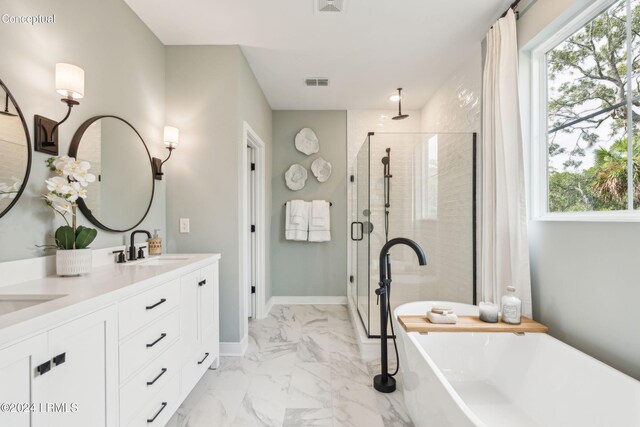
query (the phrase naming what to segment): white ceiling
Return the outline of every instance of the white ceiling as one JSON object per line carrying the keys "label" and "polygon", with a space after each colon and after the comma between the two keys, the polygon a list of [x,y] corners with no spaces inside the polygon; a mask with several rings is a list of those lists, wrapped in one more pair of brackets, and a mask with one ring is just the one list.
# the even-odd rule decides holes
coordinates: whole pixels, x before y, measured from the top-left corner
{"label": "white ceiling", "polygon": [[[498,15],[505,10],[511,0],[346,0],[346,11],[340,15],[314,14],[314,0],[125,0],[165,45],[240,45],[272,108],[277,109],[369,109],[390,107],[389,95],[399,86],[404,87],[403,108],[420,109],[435,90],[472,49],[479,49],[479,43]],[[303,80],[308,77],[329,77],[329,88],[306,88]]]}

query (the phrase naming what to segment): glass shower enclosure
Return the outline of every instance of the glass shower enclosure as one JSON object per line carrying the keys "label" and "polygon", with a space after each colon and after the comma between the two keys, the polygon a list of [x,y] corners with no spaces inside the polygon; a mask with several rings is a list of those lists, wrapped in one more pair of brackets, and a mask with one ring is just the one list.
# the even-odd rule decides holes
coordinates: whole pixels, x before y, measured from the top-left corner
{"label": "glass shower enclosure", "polygon": [[374,338],[380,335],[379,309],[375,292],[379,281],[379,252],[386,241],[396,237],[407,237],[417,242],[427,254],[427,266],[419,266],[414,252],[405,246],[395,246],[391,252],[392,268],[391,309],[408,302],[424,300],[434,300],[476,303],[476,133],[369,133],[358,153],[352,203],[351,235],[354,283],[350,296],[369,337]]}

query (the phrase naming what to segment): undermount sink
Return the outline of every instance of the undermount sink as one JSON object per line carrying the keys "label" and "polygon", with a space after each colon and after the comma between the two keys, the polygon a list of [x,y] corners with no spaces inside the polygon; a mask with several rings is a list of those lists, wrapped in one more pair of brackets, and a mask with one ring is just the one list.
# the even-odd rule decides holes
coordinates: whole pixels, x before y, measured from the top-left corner
{"label": "undermount sink", "polygon": [[0,316],[12,312],[43,303],[65,296],[66,295],[0,295]]}
{"label": "undermount sink", "polygon": [[147,260],[127,263],[123,265],[132,266],[139,266],[143,267],[150,266],[160,266],[169,265],[188,259],[185,257],[161,257],[159,258],[152,258]]}

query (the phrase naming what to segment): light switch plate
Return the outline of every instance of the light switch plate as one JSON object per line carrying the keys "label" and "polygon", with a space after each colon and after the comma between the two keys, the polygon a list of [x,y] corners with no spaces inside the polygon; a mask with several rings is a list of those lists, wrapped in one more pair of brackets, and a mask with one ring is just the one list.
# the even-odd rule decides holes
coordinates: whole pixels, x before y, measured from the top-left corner
{"label": "light switch plate", "polygon": [[190,231],[190,223],[189,218],[180,218],[180,233],[189,233]]}

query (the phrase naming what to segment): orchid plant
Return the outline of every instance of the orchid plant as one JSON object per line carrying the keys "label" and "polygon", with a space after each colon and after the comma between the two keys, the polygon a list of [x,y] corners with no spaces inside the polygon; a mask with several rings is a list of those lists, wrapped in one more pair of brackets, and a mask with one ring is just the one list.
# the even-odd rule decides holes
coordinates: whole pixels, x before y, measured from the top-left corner
{"label": "orchid plant", "polygon": [[[95,182],[96,178],[93,174],[89,173],[90,163],[85,161],[80,161],[68,156],[61,156],[47,159],[46,163],[50,170],[57,175],[44,181],[49,192],[44,196],[45,203],[64,218],[66,225],[58,228],[55,233],[56,246],[60,249],[66,250],[87,248],[98,234],[96,229],[76,225],[77,200],[87,198],[87,187],[89,183]],[[70,216],[71,222],[69,222],[68,215]]]}

